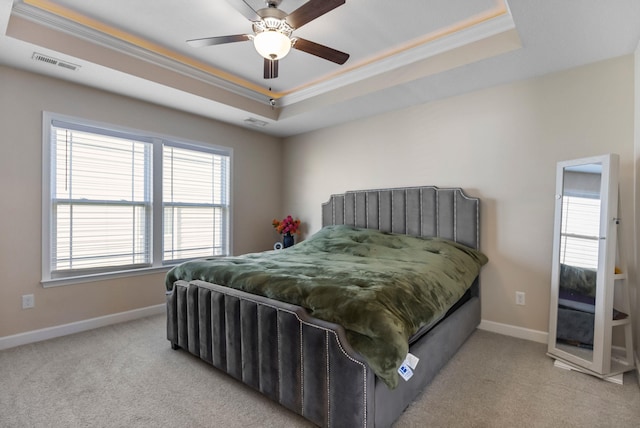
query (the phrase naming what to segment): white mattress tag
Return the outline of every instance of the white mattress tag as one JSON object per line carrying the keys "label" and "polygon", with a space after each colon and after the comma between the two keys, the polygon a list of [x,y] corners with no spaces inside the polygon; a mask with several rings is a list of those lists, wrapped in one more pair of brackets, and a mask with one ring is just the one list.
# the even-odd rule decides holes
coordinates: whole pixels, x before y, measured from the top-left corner
{"label": "white mattress tag", "polygon": [[410,353],[408,353],[405,359],[404,363],[408,365],[411,369],[415,370],[419,362],[419,358],[414,355]]}
{"label": "white mattress tag", "polygon": [[413,372],[411,368],[407,365],[404,363],[399,367],[398,372],[402,378],[406,381],[407,381],[413,376]]}

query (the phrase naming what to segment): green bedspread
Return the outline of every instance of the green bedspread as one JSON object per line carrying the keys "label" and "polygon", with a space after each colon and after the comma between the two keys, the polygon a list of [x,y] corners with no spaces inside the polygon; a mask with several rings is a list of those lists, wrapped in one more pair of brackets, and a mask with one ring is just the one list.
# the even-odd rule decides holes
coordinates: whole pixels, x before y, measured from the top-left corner
{"label": "green bedspread", "polygon": [[170,270],[166,277],[166,290],[171,290],[176,280],[201,280],[242,290],[304,307],[315,317],[344,326],[350,345],[365,358],[372,369],[391,389],[397,387],[398,377],[397,370],[408,353],[408,338],[421,327],[440,317],[462,296],[477,276],[482,265],[487,262],[486,256],[480,252],[457,243],[439,238],[419,238],[345,226],[328,226],[306,240],[290,248],[232,257],[204,259],[186,262]]}

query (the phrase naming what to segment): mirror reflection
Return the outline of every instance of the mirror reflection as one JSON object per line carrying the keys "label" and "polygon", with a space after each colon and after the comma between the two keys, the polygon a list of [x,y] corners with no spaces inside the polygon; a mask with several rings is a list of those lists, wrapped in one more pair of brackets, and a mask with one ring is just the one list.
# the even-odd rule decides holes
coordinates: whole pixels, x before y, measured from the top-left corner
{"label": "mirror reflection", "polygon": [[564,168],[561,207],[560,258],[556,347],[588,361],[593,360],[594,326],[596,295],[596,278],[597,274],[600,227],[602,163],[595,163]]}

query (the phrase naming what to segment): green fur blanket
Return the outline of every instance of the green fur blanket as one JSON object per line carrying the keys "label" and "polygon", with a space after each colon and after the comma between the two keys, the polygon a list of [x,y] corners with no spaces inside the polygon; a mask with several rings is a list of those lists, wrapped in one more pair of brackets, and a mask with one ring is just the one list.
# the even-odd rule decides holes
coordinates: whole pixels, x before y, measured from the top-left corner
{"label": "green fur blanket", "polygon": [[345,226],[328,226],[306,240],[290,248],[232,257],[204,259],[186,262],[170,270],[166,277],[166,290],[171,290],[176,280],[201,280],[242,290],[304,307],[315,317],[344,326],[350,345],[365,358],[372,369],[390,388],[396,388],[398,381],[398,369],[408,353],[408,338],[421,327],[437,319],[461,297],[472,283],[488,259],[481,252],[447,240],[435,238],[419,238]]}

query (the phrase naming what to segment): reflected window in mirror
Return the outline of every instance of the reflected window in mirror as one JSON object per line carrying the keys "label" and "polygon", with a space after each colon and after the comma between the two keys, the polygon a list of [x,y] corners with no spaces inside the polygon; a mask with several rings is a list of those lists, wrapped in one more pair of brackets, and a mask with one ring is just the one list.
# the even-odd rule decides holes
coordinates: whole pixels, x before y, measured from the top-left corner
{"label": "reflected window in mirror", "polygon": [[598,163],[565,168],[563,180],[561,232],[560,263],[581,268],[597,269],[598,263],[598,257],[601,202],[600,194],[602,165]]}
{"label": "reflected window in mirror", "polygon": [[562,241],[560,257],[560,262],[564,264],[585,268],[596,269],[598,264],[598,257],[599,221],[601,203],[599,199],[565,195],[562,202],[563,209],[562,214]]}

